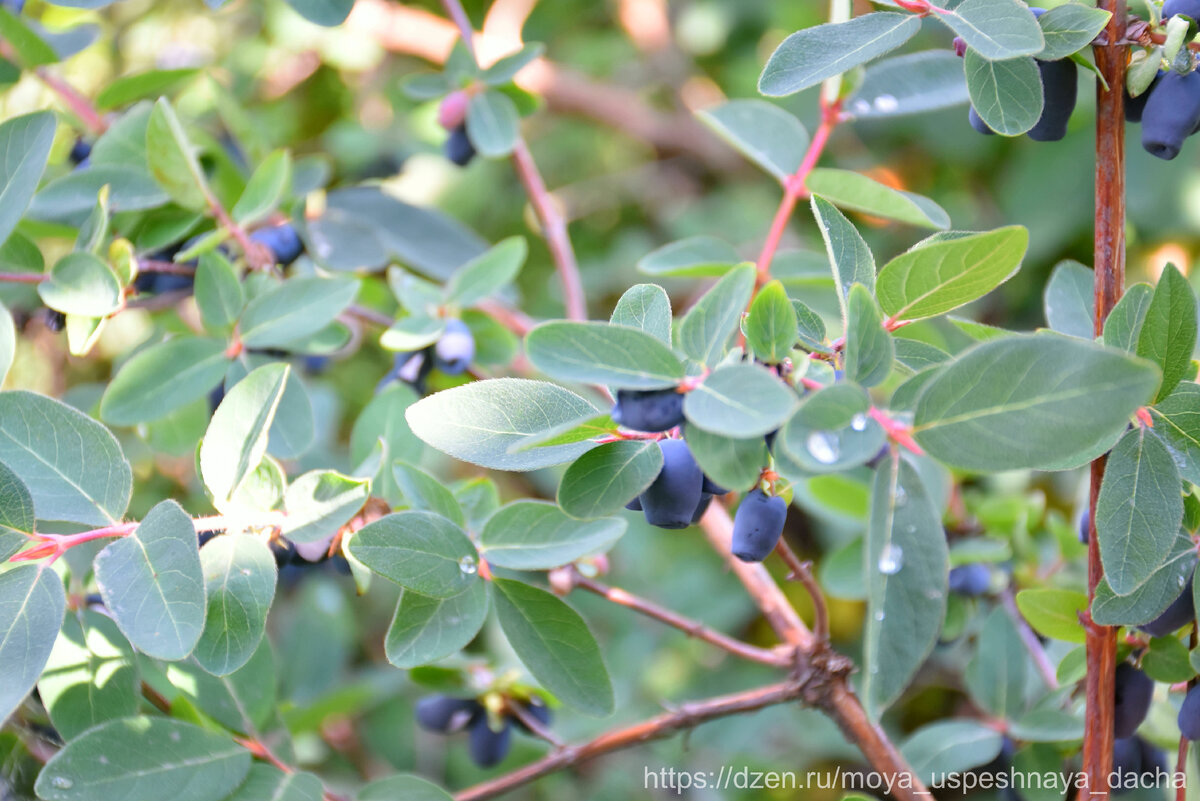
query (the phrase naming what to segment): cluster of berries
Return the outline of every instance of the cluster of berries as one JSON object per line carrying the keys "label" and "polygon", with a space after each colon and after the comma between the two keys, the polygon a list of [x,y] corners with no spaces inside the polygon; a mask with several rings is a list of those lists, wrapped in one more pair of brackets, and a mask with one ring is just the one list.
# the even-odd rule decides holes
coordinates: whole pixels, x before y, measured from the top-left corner
{"label": "cluster of berries", "polygon": [[448,319],[442,334],[435,343],[421,350],[400,352],[395,355],[391,371],[381,380],[375,391],[380,391],[394,380],[404,381],[423,395],[425,391],[425,382],[429,373],[435,368],[448,375],[460,375],[468,369],[475,356],[476,346],[472,332],[461,319]]}
{"label": "cluster of berries", "polygon": [[521,711],[544,727],[549,726],[552,718],[549,708],[538,699],[530,699],[526,704],[507,698],[505,710],[500,714],[496,729],[486,707],[475,698],[460,698],[438,694],[419,699],[415,708],[416,722],[423,728],[434,733],[447,734],[468,730],[470,756],[477,765],[486,768],[500,763],[510,751],[513,726],[526,733],[533,733],[523,720],[512,711],[513,704],[520,704]]}
{"label": "cluster of berries", "polygon": [[[658,441],[663,457],[663,465],[657,477],[645,491],[626,506],[630,509],[643,512],[647,522],[660,528],[681,529],[700,521],[715,496],[729,493],[704,474],[684,439],[666,438]],[[743,498],[735,515],[732,539],[732,553],[745,562],[760,562],[774,549],[782,534],[787,514],[787,503],[782,497],[771,495],[756,487]],[[683,403],[684,395],[677,387],[657,390],[618,390],[611,418],[622,427],[642,432],[659,433],[673,430],[684,424]]]}

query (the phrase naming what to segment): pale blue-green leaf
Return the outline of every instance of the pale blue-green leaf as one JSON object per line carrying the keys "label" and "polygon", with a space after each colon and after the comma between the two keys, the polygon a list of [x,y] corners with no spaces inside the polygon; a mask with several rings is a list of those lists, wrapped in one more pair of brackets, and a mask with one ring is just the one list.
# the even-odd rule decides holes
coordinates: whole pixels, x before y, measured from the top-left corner
{"label": "pale blue-green leaf", "polygon": [[663,457],[657,442],[649,440],[625,440],[603,444],[582,455],[567,468],[559,484],[557,500],[563,511],[575,518],[584,519],[603,517],[617,513],[632,499],[640,494],[654,481],[662,467]]}
{"label": "pale blue-green leaf", "polygon": [[638,284],[625,291],[615,306],[610,319],[612,324],[640,329],[670,346],[672,341],[672,312],[670,299],[665,290],[655,284]]}
{"label": "pale blue-green leaf", "polygon": [[402,669],[409,669],[434,662],[454,654],[470,643],[482,626],[488,609],[488,595],[485,582],[474,582],[459,595],[443,600],[403,590],[384,642],[386,657],[391,664]]}
{"label": "pale blue-green leaf", "polygon": [[1039,53],[1045,44],[1041,28],[1027,6],[1017,0],[964,0],[946,13],[940,13],[936,16],[963,39],[969,47],[985,59],[1000,60]]}
{"label": "pale blue-green leaf", "polygon": [[710,367],[714,366],[724,355],[729,339],[736,330],[742,314],[750,300],[755,282],[756,271],[753,265],[733,267],[698,300],[682,319],[679,328],[678,345],[687,356]]}
{"label": "pale blue-green leaf", "polygon": [[698,118],[716,134],[750,160],[782,182],[795,172],[803,159],[809,143],[809,136],[803,125],[795,116],[773,104],[761,100],[747,99],[727,101],[721,105],[697,112]]}
{"label": "pale blue-green leaf", "polygon": [[1031,130],[1041,116],[1044,106],[1043,90],[1039,71],[1033,58],[1025,56],[996,61],[987,60],[973,50],[968,50],[964,58],[964,66],[970,100],[982,120],[994,132],[1007,136],[1017,136]]}
{"label": "pale blue-green leaf", "polygon": [[818,168],[811,171],[806,181],[806,187],[809,191],[842,208],[926,228],[945,229],[950,225],[949,215],[935,202],[921,195],[892,188],[860,173],[832,168]]}
{"label": "pale blue-green leaf", "polygon": [[[53,112],[43,111],[11,118],[0,125],[0,187],[0,242],[8,239],[33,199],[47,162],[56,131],[56,120]],[[96,196],[94,192],[91,197],[93,203]]]}
{"label": "pale blue-green leaf", "polygon": [[1094,338],[1093,281],[1094,275],[1092,270],[1075,261],[1065,260],[1056,265],[1045,288],[1043,304],[1048,326],[1057,332],[1090,340]]}
{"label": "pale blue-green leaf", "polygon": [[844,322],[847,316],[846,302],[851,287],[857,283],[874,292],[876,273],[874,257],[866,243],[851,222],[831,203],[815,193],[811,200],[812,209],[824,241],[837,292],[838,301]]}
{"label": "pale blue-green leaf", "polygon": [[356,533],[349,546],[349,551],[354,557],[377,573],[407,589],[430,597],[451,598],[458,595],[478,580],[476,549],[461,528],[440,515],[424,511],[405,511],[388,515],[365,526]]}
{"label": "pale blue-green leaf", "polygon": [[637,270],[650,276],[701,277],[722,275],[741,260],[731,244],[712,236],[698,235],[666,244],[638,260]]}
{"label": "pale blue-green leaf", "polygon": [[271,363],[255,370],[229,390],[213,415],[199,451],[199,471],[218,509],[223,508],[232,498],[245,477],[256,468],[266,453],[269,432],[286,383],[290,368],[284,363]]}
{"label": "pale blue-green leaf", "polygon": [[718,368],[685,396],[684,411],[689,423],[713,433],[740,439],[759,437],[782,426],[791,417],[800,403],[795,391],[774,373],[760,366],[749,364],[734,364]]}
{"label": "pale blue-green leaf", "polygon": [[569,516],[554,504],[533,500],[524,500],[511,503],[497,510],[488,520],[480,536],[481,554],[492,564],[516,570],[546,570],[566,564],[585,556],[606,551],[625,533],[626,522],[618,517],[583,521]]}
{"label": "pale blue-green leaf", "polygon": [[525,340],[526,354],[533,366],[545,374],[562,381],[611,385],[616,387],[636,389],[656,389],[676,385],[684,376],[684,368],[679,358],[658,338],[641,330],[602,322],[550,321],[537,326],[528,333]]}
{"label": "pale blue-green leaf", "polygon": [[106,389],[100,401],[100,416],[106,422],[114,425],[129,426],[161,419],[205,396],[223,380],[229,361],[225,353],[226,343],[219,340],[180,336],[144,349],[123,364]]}
{"label": "pale blue-green leaf", "polygon": [[20,565],[0,574],[0,673],[5,677],[0,686],[0,722],[5,721],[34,687],[50,656],[64,619],[66,600],[61,577],[44,563]]}
{"label": "pale blue-green leaf", "polygon": [[928,50],[884,59],[869,65],[864,72],[861,82],[845,103],[846,111],[857,119],[883,118],[928,112],[967,103],[969,99],[961,61],[954,53],[948,50]]}

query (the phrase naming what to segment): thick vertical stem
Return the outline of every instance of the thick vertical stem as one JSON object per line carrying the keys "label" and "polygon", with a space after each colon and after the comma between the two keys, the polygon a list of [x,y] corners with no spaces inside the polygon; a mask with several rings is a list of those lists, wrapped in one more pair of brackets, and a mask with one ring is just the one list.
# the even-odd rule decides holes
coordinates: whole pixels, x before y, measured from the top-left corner
{"label": "thick vertical stem", "polygon": [[[1105,33],[1108,44],[1094,47],[1096,64],[1109,86],[1109,91],[1097,82],[1094,263],[1095,269],[1095,332],[1100,335],[1106,317],[1123,292],[1125,247],[1124,83],[1128,52],[1126,47],[1117,43],[1124,39],[1126,23],[1126,0],[1103,0],[1098,6],[1113,13]],[[1088,799],[1108,798],[1107,778],[1111,768],[1113,732],[1116,629],[1096,625],[1089,620],[1087,637],[1086,722],[1083,755],[1083,769],[1087,779]],[[1089,600],[1103,576],[1097,535],[1095,505],[1104,471],[1105,457],[1092,462],[1090,473],[1088,571]]]}

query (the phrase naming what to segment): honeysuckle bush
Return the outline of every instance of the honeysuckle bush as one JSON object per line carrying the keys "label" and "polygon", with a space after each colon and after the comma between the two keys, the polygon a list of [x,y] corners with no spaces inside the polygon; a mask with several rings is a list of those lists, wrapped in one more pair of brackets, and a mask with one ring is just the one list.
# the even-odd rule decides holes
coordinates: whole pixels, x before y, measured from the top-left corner
{"label": "honeysuckle bush", "polygon": [[[396,58],[386,101],[356,80],[352,1],[196,8],[185,19],[229,32],[229,70],[143,65],[91,91],[70,86],[71,65],[106,48],[123,55],[119,31],[138,25],[121,4],[100,2],[0,7],[6,119],[0,126],[0,682],[4,796],[53,799],[435,798],[491,778],[463,797],[481,798],[520,786],[510,771],[540,758],[550,769],[575,765],[598,733],[688,701],[678,719],[650,724],[660,734],[695,726],[692,756],[669,743],[609,776],[546,777],[527,794],[638,795],[641,765],[709,768],[739,758],[758,768],[841,764],[885,770],[840,711],[831,712],[847,739],[800,700],[829,711],[823,688],[851,672],[825,639],[854,656],[850,702],[879,722],[919,781],[989,766],[1055,772],[1076,764],[1085,721],[1083,619],[1124,630],[1118,658],[1158,683],[1149,712],[1132,713],[1139,773],[1181,738],[1174,714],[1199,667],[1192,611],[1160,620],[1191,597],[1200,511],[1200,389],[1196,388],[1197,298],[1183,271],[1168,265],[1153,283],[1132,283],[1096,334],[1092,269],[1076,261],[1033,265],[1045,326],[977,315],[1043,246],[1020,224],[963,230],[939,201],[879,180],[857,159],[835,167],[824,148],[844,130],[950,111],[965,130],[968,99],[988,128],[1013,137],[1033,129],[1044,112],[1037,59],[1083,64],[1109,13],[1067,2],[1036,18],[1017,0],[965,0],[943,8],[914,0],[851,17],[848,2],[781,41],[757,81],[762,96],[820,98],[813,127],[790,104],[748,95],[704,107],[696,119],[782,186],[780,210],[732,242],[723,224],[632,253],[641,277],[608,298],[579,293],[574,259],[555,238],[558,201],[532,181],[522,129],[552,117],[518,76],[558,42],[523,45],[482,68],[461,40],[436,71]],[[486,238],[436,205],[362,175],[379,101],[426,121],[413,137],[453,142],[447,155],[490,189]],[[699,532],[654,530],[626,509],[665,475],[662,441],[681,438],[706,480]],[[240,85],[266,45],[244,23],[275,18],[275,36],[313,41],[319,65],[291,82],[295,106],[271,106]],[[1136,98],[1162,68],[1191,69],[1187,35],[1149,4],[1127,91]],[[741,564],[739,502],[752,492],[788,503],[788,528],[762,574]],[[777,587],[809,623],[800,639],[778,644],[728,566]],[[1078,536],[1089,463],[1108,454],[1093,524],[1104,574],[1089,604],[1085,548]],[[612,401],[643,393],[679,405],[662,432],[622,428]],[[431,728],[471,727],[470,767],[463,741],[414,733],[414,703],[441,695],[455,698]],[[737,719],[702,698],[790,680],[760,703],[789,705]],[[497,178],[511,154],[537,212],[522,220],[517,181]],[[704,643],[665,629],[649,635],[628,608],[666,619]],[[582,279],[611,289],[605,259],[593,259]],[[91,18],[66,33],[46,29],[75,14]],[[576,302],[594,319],[555,319]]]}

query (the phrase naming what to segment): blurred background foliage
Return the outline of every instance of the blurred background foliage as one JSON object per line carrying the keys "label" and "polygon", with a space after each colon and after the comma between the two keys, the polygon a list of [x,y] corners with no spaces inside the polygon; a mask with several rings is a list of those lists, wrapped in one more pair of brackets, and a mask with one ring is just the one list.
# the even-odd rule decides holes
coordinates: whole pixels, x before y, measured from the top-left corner
{"label": "blurred background foliage", "polygon": [[[481,46],[485,61],[515,49],[519,40],[545,42],[547,61],[518,80],[544,105],[522,127],[549,186],[567,212],[593,318],[606,317],[622,291],[640,280],[636,260],[668,241],[707,232],[734,243],[745,258],[755,258],[779,198],[779,187],[706,132],[690,114],[727,98],[753,97],[764,59],[789,32],[824,21],[824,3],[760,0],[498,0],[465,3],[477,29],[489,18]],[[445,55],[455,35],[436,4],[361,0],[342,27],[317,28],[278,0],[237,0],[214,12],[198,0],[125,0],[98,12],[31,3],[24,14],[88,46],[54,70],[90,98],[117,77],[154,68],[198,68],[171,91],[181,115],[213,137],[233,137],[252,166],[273,148],[286,147],[313,169],[328,169],[330,187],[376,180],[405,201],[439,207],[493,242],[515,233],[530,233],[531,255],[519,279],[520,307],[535,317],[562,316],[552,263],[509,162],[478,159],[462,170],[443,158],[435,101],[412,101],[401,82]],[[1017,222],[1030,228],[1030,251],[1021,272],[970,310],[975,319],[1028,329],[1044,325],[1041,294],[1053,266],[1063,258],[1091,263],[1094,79],[1081,70],[1081,102],[1064,141],[1046,144],[977,135],[966,124],[966,106],[919,116],[849,123],[838,129],[823,161],[932,198],[948,211],[957,229],[980,230]],[[271,621],[280,693],[300,764],[346,786],[392,770],[413,770],[457,788],[492,775],[471,765],[459,740],[416,731],[411,702],[446,677],[433,668],[406,674],[387,666],[381,647],[396,589],[378,580],[365,598],[356,598],[352,580],[330,569],[286,575]],[[688,735],[614,755],[512,793],[520,799],[669,797],[643,789],[645,771],[735,768],[794,770],[860,765],[857,753],[819,713],[788,706],[707,724]],[[770,674],[590,596],[571,598],[591,623],[613,674],[620,710],[610,722],[559,714],[555,727],[566,740],[577,740],[689,699],[755,685]],[[997,563],[997,585],[1034,583],[1051,570],[1063,586],[1082,586],[1081,553],[1072,525],[1084,490],[1080,474],[998,475],[965,485],[951,503],[951,535],[982,535]],[[629,531],[611,555],[611,581],[721,628],[764,644],[772,641],[738,583],[696,533],[652,530],[631,514]],[[1170,164],[1152,158],[1133,143],[1129,151],[1129,282],[1154,279],[1168,260],[1189,274],[1200,245],[1200,176],[1194,148]],[[831,598],[834,645],[852,656],[858,653],[863,611],[858,539],[868,503],[865,483],[824,478],[797,491],[807,515],[792,514],[787,537],[802,554],[816,560]],[[89,360],[68,357],[59,337],[31,321],[7,386],[35,389],[90,408],[113,366],[154,327],[145,311],[119,315]],[[987,601],[952,599],[944,641],[885,724],[899,733],[954,714],[973,714],[959,678]],[[369,338],[359,352],[303,377],[316,407],[325,464],[349,468],[348,431],[391,361]],[[121,439],[137,473],[133,518],[164,497],[176,497],[198,514],[209,511],[186,448],[169,457],[124,431]],[[910,227],[851,215],[879,259],[887,260],[922,237]],[[28,74],[0,92],[0,113],[8,117],[55,102],[43,84]],[[17,798],[30,793],[30,758],[9,734],[0,736],[0,752]],[[691,798],[833,799],[834,789],[691,791]],[[553,497],[557,474],[497,475],[505,500],[529,494]],[[802,206],[786,236],[784,247],[823,254],[818,231]],[[903,331],[955,351],[968,341],[944,320]],[[780,102],[814,129],[818,116],[815,90]],[[950,48],[945,29],[930,23],[905,51]],[[62,125],[47,177],[67,172],[73,135]],[[366,282],[359,299],[385,308],[390,301],[381,275]],[[667,280],[677,310],[700,292],[699,281]],[[544,751],[532,740],[519,738],[501,772]],[[443,476],[467,479],[479,470],[426,453]],[[246,170],[234,159],[207,165],[219,190],[223,170]],[[504,643],[486,632],[468,653],[483,654]],[[52,252],[57,232],[47,225],[38,240]],[[7,287],[4,296],[15,308],[26,289]],[[792,599],[806,612],[807,597],[789,585]],[[1170,717],[1163,720],[1164,747],[1175,730]]]}

